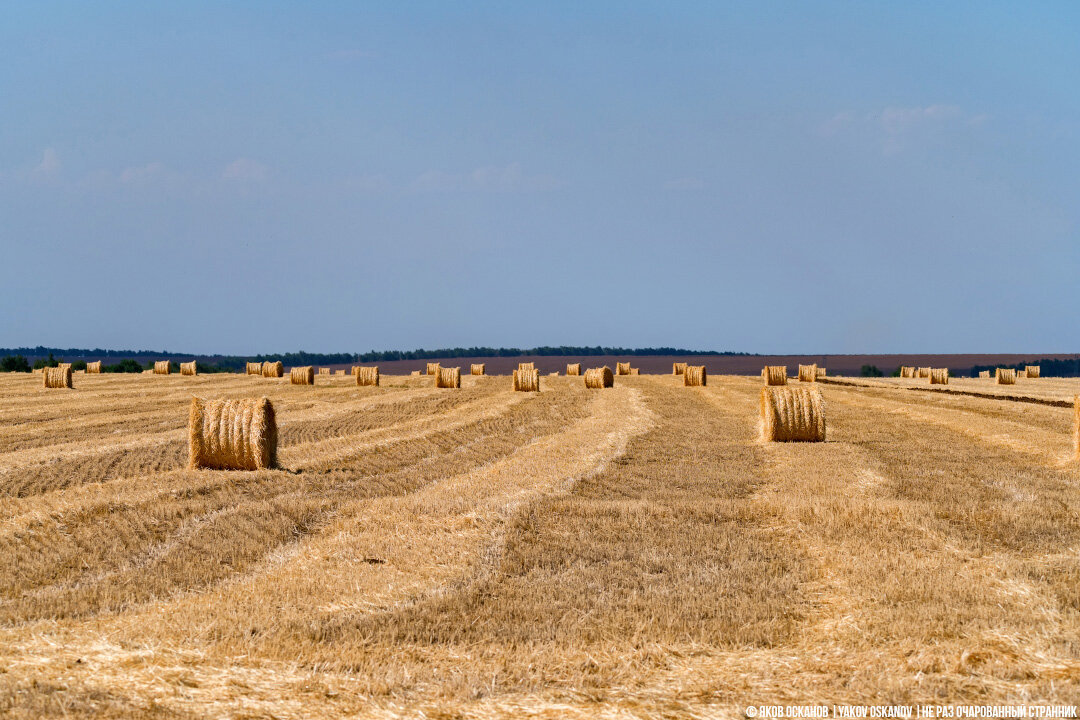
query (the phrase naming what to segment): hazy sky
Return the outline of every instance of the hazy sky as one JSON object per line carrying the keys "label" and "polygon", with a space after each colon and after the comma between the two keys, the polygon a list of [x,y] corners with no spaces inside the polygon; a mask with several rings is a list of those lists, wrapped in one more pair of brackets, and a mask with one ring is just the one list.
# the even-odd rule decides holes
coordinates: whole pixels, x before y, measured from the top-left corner
{"label": "hazy sky", "polygon": [[1080,3],[1056,3],[581,3],[260,3],[4,3],[0,33],[0,346],[54,345],[240,353],[493,345],[598,344],[776,352],[1066,352],[1080,350]]}

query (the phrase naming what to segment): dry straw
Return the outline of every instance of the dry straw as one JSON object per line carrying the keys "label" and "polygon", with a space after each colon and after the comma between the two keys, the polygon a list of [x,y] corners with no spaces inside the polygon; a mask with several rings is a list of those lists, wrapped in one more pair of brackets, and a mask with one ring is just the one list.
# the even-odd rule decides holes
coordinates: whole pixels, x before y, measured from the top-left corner
{"label": "dry straw", "polygon": [[616,371],[616,375],[629,375],[631,370],[631,362],[617,362]]}
{"label": "dry straw", "polygon": [[86,368],[86,374],[100,374],[102,371],[102,361],[96,361],[92,362],[88,362]]}
{"label": "dry straw", "polygon": [[989,379],[990,377],[990,372],[989,370],[979,371],[979,378],[982,379]]}
{"label": "dry straw", "polygon": [[519,362],[518,366],[518,370],[532,370],[536,369],[534,362]]}
{"label": "dry straw", "polygon": [[293,367],[290,371],[290,383],[293,385],[314,385],[315,374],[313,366],[303,366],[301,367]]}
{"label": "dry straw", "polygon": [[787,384],[787,370],[786,366],[765,366],[762,371],[763,384],[773,386]]}
{"label": "dry straw", "polygon": [[918,378],[929,378],[931,369],[930,367],[919,367],[918,370]]}
{"label": "dry straw", "polygon": [[1025,369],[1025,374],[1027,378],[1040,378],[1041,374],[1041,366],[1035,365],[1028,365]]}
{"label": "dry straw", "polygon": [[446,368],[439,366],[435,377],[435,386],[438,388],[460,388],[460,367]]}
{"label": "dry straw", "polygon": [[378,365],[369,367],[358,367],[355,375],[356,379],[357,386],[379,386],[380,376]]}
{"label": "dry straw", "polygon": [[427,362],[426,365],[426,375],[437,375],[440,365],[438,362]]}
{"label": "dry straw", "polygon": [[422,374],[420,370],[414,370],[410,372],[410,376],[421,376]]}
{"label": "dry straw", "polygon": [[482,363],[480,364],[471,364],[470,369],[470,374],[477,376],[482,376],[486,375],[486,365]]}
{"label": "dry straw", "polygon": [[684,362],[674,362],[672,375],[685,375],[686,370],[688,365]]}
{"label": "dry straw", "polygon": [[816,367],[816,379],[819,379],[827,377],[827,371],[825,367]]}
{"label": "dry straw", "polygon": [[1011,368],[996,368],[996,383],[1000,385],[1012,385],[1016,383],[1016,371]]}
{"label": "dry straw", "polygon": [[929,378],[930,385],[939,384],[945,385],[949,384],[949,370],[946,368],[932,368]]}
{"label": "dry straw", "polygon": [[320,375],[329,375],[331,374],[331,370],[330,368],[326,368],[320,367],[318,373]]}
{"label": "dry straw", "polygon": [[269,399],[264,398],[206,400],[193,397],[189,417],[189,469],[203,468],[233,470],[256,470],[276,467],[277,431],[274,409]]}
{"label": "dry straw", "polygon": [[192,362],[180,363],[180,372],[182,376],[192,376],[197,375],[197,361],[190,361]]}
{"label": "dry straw", "polygon": [[586,370],[584,377],[585,387],[591,389],[599,389],[613,387],[613,375],[611,371],[607,366],[597,368],[593,368]]}
{"label": "dry straw", "polygon": [[634,376],[640,375],[640,369],[638,368],[631,368],[629,374],[629,375]]}
{"label": "dry straw", "polygon": [[167,360],[162,361],[156,361],[154,364],[153,374],[158,374],[169,375],[171,372],[171,363]]}
{"label": "dry straw", "polygon": [[572,363],[566,365],[566,376],[581,376],[581,363]]}
{"label": "dry straw", "polygon": [[257,362],[246,362],[246,375],[263,375],[263,363]]}
{"label": "dry straw", "polygon": [[43,369],[43,386],[46,388],[72,388],[72,372],[70,366],[47,367]]}
{"label": "dry straw", "polygon": [[262,366],[262,373],[264,377],[279,378],[283,377],[283,363],[280,361],[275,361],[273,362],[264,362]]}
{"label": "dry straw", "polygon": [[1074,396],[1074,444],[1076,451],[1077,457],[1080,458],[1080,395]]}
{"label": "dry straw", "polygon": [[762,439],[766,441],[777,441],[784,442],[795,441],[818,442],[824,441],[826,432],[824,405],[820,390],[803,387],[762,387],[760,397],[760,409],[762,424]]}
{"label": "dry straw", "polygon": [[516,391],[529,392],[539,392],[540,388],[539,371],[535,369],[518,369],[513,371],[513,389]]}
{"label": "dry straw", "polygon": [[339,369],[335,371],[335,375],[338,376],[342,376],[346,375],[346,371],[343,369]]}
{"label": "dry straw", "polygon": [[900,371],[900,378],[914,378],[916,374],[916,368],[911,366],[901,366]]}
{"label": "dry straw", "polygon": [[683,374],[684,382],[684,386],[707,386],[707,375],[705,365],[701,366],[686,366]]}
{"label": "dry straw", "polygon": [[816,364],[808,365],[800,365],[798,367],[798,380],[801,382],[815,382],[817,377],[817,368]]}

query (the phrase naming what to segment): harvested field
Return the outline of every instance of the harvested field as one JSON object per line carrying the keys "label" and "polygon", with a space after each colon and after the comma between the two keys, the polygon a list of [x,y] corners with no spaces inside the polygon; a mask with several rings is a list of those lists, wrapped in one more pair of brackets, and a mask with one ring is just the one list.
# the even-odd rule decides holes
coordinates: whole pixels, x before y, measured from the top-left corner
{"label": "harvested field", "polygon": [[[1075,704],[1080,702],[1080,604],[1076,591],[1080,568],[1080,463],[1076,458],[1073,403],[1080,381],[1039,377],[1009,387],[962,377],[931,389],[924,378],[825,378],[815,384],[829,411],[826,443],[762,443],[759,428],[760,378],[712,374],[708,385],[687,393],[682,376],[629,376],[604,392],[590,392],[579,376],[547,378],[542,393],[514,392],[510,376],[460,376],[461,391],[441,392],[427,376],[382,375],[380,385],[358,387],[354,376],[321,376],[314,387],[254,380],[242,375],[86,375],[69,391],[46,391],[38,374],[0,373],[0,717],[209,717],[738,717],[748,704]],[[278,468],[252,471],[187,470],[187,425],[192,397],[272,400],[278,429]],[[1065,406],[1007,401],[1015,393]]]}

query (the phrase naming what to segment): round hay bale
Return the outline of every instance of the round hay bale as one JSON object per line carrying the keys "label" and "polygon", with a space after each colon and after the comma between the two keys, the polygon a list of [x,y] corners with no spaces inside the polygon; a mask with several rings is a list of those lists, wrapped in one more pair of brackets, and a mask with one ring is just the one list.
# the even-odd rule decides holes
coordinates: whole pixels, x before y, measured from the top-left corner
{"label": "round hay bale", "polygon": [[410,372],[410,376],[421,376],[422,374],[420,370],[414,370]]}
{"label": "round hay bale", "polygon": [[460,367],[446,368],[439,366],[438,371],[435,377],[435,386],[438,388],[460,388]]}
{"label": "round hay bale", "polygon": [[949,370],[946,368],[935,368],[931,370],[929,381],[931,385],[938,384],[947,385],[949,382]]}
{"label": "round hay bale", "polygon": [[827,371],[825,367],[820,367],[820,366],[816,368],[816,379],[821,379],[827,377]]}
{"label": "round hay bale", "polygon": [[378,386],[380,381],[380,374],[378,365],[369,367],[358,367],[355,376],[357,386]]}
{"label": "round hay bale", "polygon": [[1016,373],[1015,369],[1009,368],[996,368],[996,384],[1003,385],[1014,385],[1016,382]]}
{"label": "round hay bale", "polygon": [[690,387],[703,386],[707,386],[707,375],[705,365],[697,366],[691,366],[687,365],[683,374],[684,382],[684,386]]}
{"label": "round hay bale", "polygon": [[616,367],[616,375],[629,375],[631,368],[631,362],[617,362]]}
{"label": "round hay bale", "polygon": [[255,470],[272,468],[277,465],[277,430],[274,410],[269,398],[205,400],[193,397],[189,417],[189,469]]}
{"label": "round hay bale", "polygon": [[631,368],[629,374],[629,375],[633,376],[637,376],[640,375],[640,369],[638,368]]}
{"label": "round hay bale", "polygon": [[764,366],[762,373],[763,383],[770,386],[787,385],[787,370],[786,366]]}
{"label": "round hay bale", "polygon": [[313,366],[291,367],[290,374],[290,383],[293,385],[314,385],[315,374]]}
{"label": "round hay bale", "polygon": [[901,366],[900,371],[900,378],[914,378],[916,374],[916,368],[912,366]]}
{"label": "round hay bale", "polygon": [[180,374],[183,376],[193,376],[198,374],[197,367],[197,361],[190,361],[192,362],[180,363]]}
{"label": "round hay bale", "polygon": [[798,367],[798,380],[801,382],[815,382],[817,378],[817,368],[816,364],[808,365],[804,365],[800,364]]}
{"label": "round hay bale", "polygon": [[327,375],[327,376],[331,374],[331,369],[329,368],[320,367],[318,371],[319,376],[320,375]]}
{"label": "round hay bale", "polygon": [[519,362],[518,366],[518,370],[532,370],[536,369],[534,362]]}
{"label": "round hay bale", "polygon": [[1025,376],[1028,378],[1040,378],[1041,374],[1041,366],[1035,365],[1028,365],[1025,369]]}
{"label": "round hay bale", "polygon": [[70,366],[47,367],[43,369],[43,386],[46,388],[72,388],[72,371]]}
{"label": "round hay bale", "polygon": [[918,373],[917,377],[921,379],[924,378],[929,378],[931,369],[930,367],[918,367]]}
{"label": "round hay bale", "polygon": [[155,361],[154,366],[153,373],[158,374],[169,375],[171,372],[171,363],[167,360],[162,361]]}
{"label": "round hay bale", "polygon": [[426,375],[436,375],[440,366],[439,362],[427,362],[426,365]]}
{"label": "round hay bale", "polygon": [[762,387],[760,397],[760,409],[762,425],[762,440],[767,441],[789,442],[793,441],[820,442],[825,440],[826,431],[824,405],[820,390],[803,387]]}
{"label": "round hay bale", "polygon": [[597,368],[593,368],[586,370],[584,377],[584,383],[586,388],[591,389],[600,389],[613,387],[613,375],[611,371],[607,366]]}
{"label": "round hay bale", "polygon": [[470,374],[476,376],[482,376],[486,375],[486,364],[481,363],[479,364],[471,364],[470,369]]}
{"label": "round hay bale", "polygon": [[257,362],[246,362],[246,375],[257,375],[261,376],[263,373],[263,363]]}
{"label": "round hay bale", "polygon": [[262,366],[262,373],[264,377],[279,378],[283,377],[283,363],[280,361],[275,361],[273,362],[264,362]]}
{"label": "round hay bale", "polygon": [[513,387],[514,391],[530,392],[539,392],[540,388],[540,379],[539,371],[535,369],[519,369],[513,371]]}
{"label": "round hay bale", "polygon": [[339,369],[335,371],[335,375],[338,376],[345,376],[347,372],[343,369]]}
{"label": "round hay bale", "polygon": [[101,374],[102,370],[102,361],[96,361],[87,363],[86,372],[88,374]]}
{"label": "round hay bale", "polygon": [[688,364],[685,362],[674,362],[672,375],[685,375]]}
{"label": "round hay bale", "polygon": [[581,376],[581,363],[571,363],[566,365],[566,376]]}
{"label": "round hay bale", "polygon": [[990,377],[990,372],[989,370],[979,371],[978,377],[981,379],[989,379]]}

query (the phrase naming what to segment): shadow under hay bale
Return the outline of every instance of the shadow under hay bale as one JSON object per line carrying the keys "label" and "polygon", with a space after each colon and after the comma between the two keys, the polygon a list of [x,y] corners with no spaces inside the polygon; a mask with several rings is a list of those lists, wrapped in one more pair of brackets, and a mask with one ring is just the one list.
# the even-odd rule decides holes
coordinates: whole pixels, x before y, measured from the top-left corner
{"label": "shadow under hay bale", "polygon": [[815,388],[797,387],[762,387],[760,397],[760,409],[762,425],[762,439],[766,441],[789,442],[820,442],[825,440],[826,432],[824,404],[820,391]]}
{"label": "shadow under hay bale", "polygon": [[189,418],[189,469],[256,470],[274,468],[277,464],[277,430],[274,410],[269,398],[205,400],[200,398],[192,398]]}

